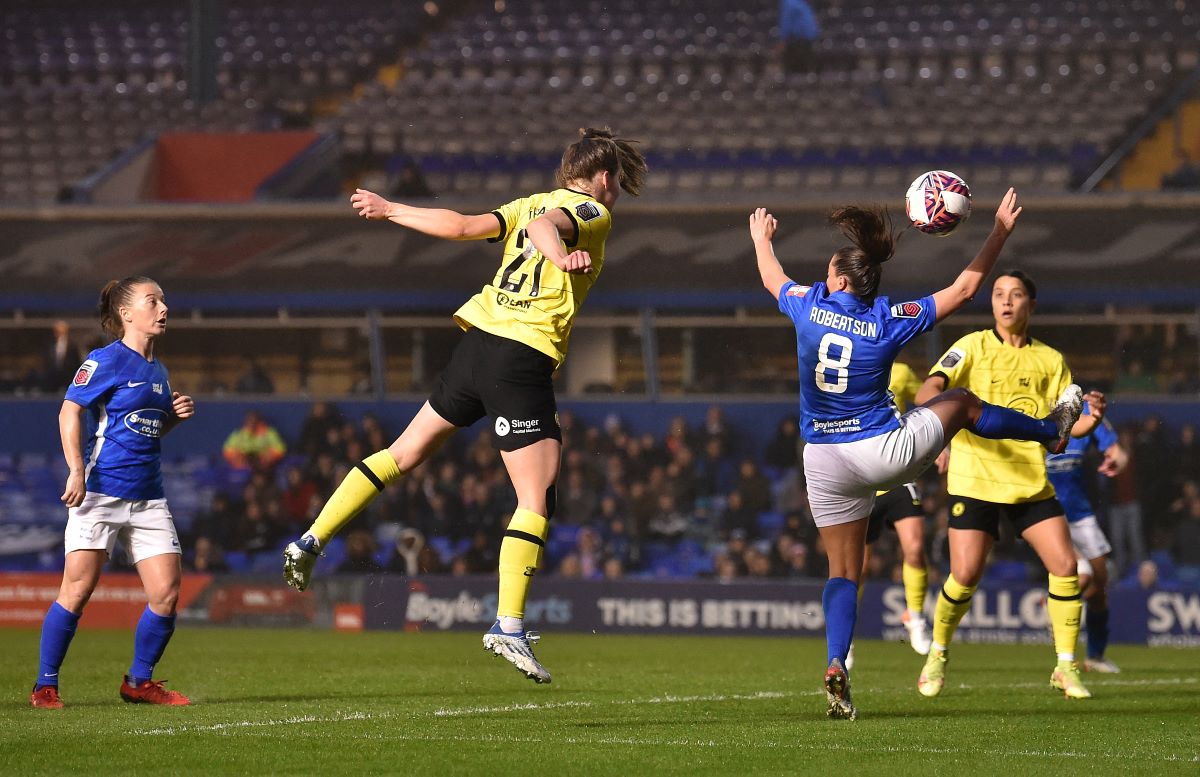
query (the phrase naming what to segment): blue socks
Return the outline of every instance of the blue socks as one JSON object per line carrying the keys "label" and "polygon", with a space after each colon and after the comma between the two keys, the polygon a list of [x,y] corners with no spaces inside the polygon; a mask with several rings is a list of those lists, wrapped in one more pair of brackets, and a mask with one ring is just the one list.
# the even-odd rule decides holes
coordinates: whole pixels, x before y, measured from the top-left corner
{"label": "blue socks", "polygon": [[829,579],[823,591],[822,604],[825,616],[828,657],[827,664],[832,662],[834,658],[839,659],[844,667],[856,623],[858,598],[858,585],[849,579],[839,577]]}
{"label": "blue socks", "polygon": [[134,658],[129,672],[131,685],[136,686],[145,681],[152,679],[154,667],[160,659],[174,631],[176,616],[158,616],[147,605],[136,627]]}
{"label": "blue socks", "polygon": [[1087,650],[1088,657],[1092,659],[1099,659],[1103,658],[1109,638],[1109,610],[1094,610],[1088,606],[1086,618]]}
{"label": "blue socks", "polygon": [[1033,441],[1043,441],[1058,438],[1058,427],[1052,420],[1032,418],[1018,411],[984,402],[979,420],[968,429],[979,436],[990,439],[1009,439]]}
{"label": "blue socks", "polygon": [[34,689],[46,686],[58,687],[59,671],[76,630],[80,615],[73,613],[54,601],[50,607],[44,619],[40,642],[39,671]]}

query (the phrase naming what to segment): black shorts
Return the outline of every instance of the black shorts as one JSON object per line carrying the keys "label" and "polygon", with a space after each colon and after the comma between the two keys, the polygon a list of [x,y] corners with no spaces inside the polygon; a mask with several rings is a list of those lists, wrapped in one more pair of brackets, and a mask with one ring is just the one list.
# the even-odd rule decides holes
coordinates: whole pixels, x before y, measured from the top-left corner
{"label": "black shorts", "polygon": [[896,521],[912,517],[923,517],[920,500],[913,485],[907,484],[893,489],[882,495],[877,496],[873,510],[870,514],[866,538],[867,545],[875,542],[882,534],[885,527],[894,525]]}
{"label": "black shorts", "polygon": [[458,427],[468,427],[485,416],[493,420],[494,446],[501,451],[514,451],[544,439],[561,440],[552,377],[556,367],[555,359],[522,343],[473,328],[464,333],[429,400],[431,407],[443,418]]}
{"label": "black shorts", "polygon": [[1013,504],[994,503],[963,496],[949,495],[950,509],[949,527],[956,529],[970,529],[986,531],[995,539],[999,539],[999,523],[1001,518],[1007,519],[1018,536],[1032,526],[1050,518],[1064,515],[1064,511],[1057,499],[1053,497],[1043,500]]}

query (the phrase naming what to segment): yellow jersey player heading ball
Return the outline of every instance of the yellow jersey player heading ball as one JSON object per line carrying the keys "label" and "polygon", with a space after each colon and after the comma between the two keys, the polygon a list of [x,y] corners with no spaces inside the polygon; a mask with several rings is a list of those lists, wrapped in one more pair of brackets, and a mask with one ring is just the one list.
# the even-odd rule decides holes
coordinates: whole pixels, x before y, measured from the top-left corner
{"label": "yellow jersey player heading ball", "polygon": [[308,531],[284,551],[284,578],[301,592],[308,586],[320,549],[389,484],[426,460],[455,432],[487,416],[517,497],[517,507],[504,534],[499,555],[499,592],[496,624],[483,637],[483,646],[538,683],[552,680],[531,649],[538,636],[524,628],[523,614],[532,577],[541,564],[550,519],[554,511],[562,443],[551,376],[566,357],[574,317],[602,271],[612,212],[621,190],[637,196],[645,179],[646,161],[636,146],[606,128],[580,130],[582,137],[567,148],[557,171],[558,189],[513,200],[488,214],[466,215],[448,209],[422,208],[388,201],[374,193],[359,189],[350,203],[367,220],[386,220],[433,236],[453,240],[485,239],[504,244],[504,255],[492,279],[453,314],[464,333],[431,396],[393,445],[359,462],[338,487]]}

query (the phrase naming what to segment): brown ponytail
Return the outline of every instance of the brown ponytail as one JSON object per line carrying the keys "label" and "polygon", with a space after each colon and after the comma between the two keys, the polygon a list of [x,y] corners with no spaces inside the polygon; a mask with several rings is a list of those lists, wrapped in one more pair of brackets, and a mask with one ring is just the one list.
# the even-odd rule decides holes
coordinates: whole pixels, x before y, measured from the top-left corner
{"label": "brown ponytail", "polygon": [[886,208],[872,207],[845,206],[835,209],[829,216],[830,223],[838,228],[852,244],[838,249],[834,259],[834,268],[837,273],[846,276],[850,281],[851,290],[857,295],[866,299],[872,299],[877,295],[882,275],[882,264],[893,257],[899,236],[893,230],[890,216]]}
{"label": "brown ponytail", "polygon": [[135,286],[146,283],[156,283],[151,279],[144,276],[132,276],[119,280],[111,280],[101,289],[98,310],[100,324],[104,331],[114,339],[119,339],[123,336],[124,326],[119,312],[121,307],[128,305],[132,302],[133,290]]}
{"label": "brown ponytail", "polygon": [[583,128],[579,130],[581,139],[571,144],[565,151],[556,174],[557,185],[564,187],[574,181],[589,180],[598,173],[605,171],[619,177],[620,188],[634,196],[639,195],[647,172],[647,164],[643,155],[634,145],[638,142],[617,138],[609,127],[599,128]]}

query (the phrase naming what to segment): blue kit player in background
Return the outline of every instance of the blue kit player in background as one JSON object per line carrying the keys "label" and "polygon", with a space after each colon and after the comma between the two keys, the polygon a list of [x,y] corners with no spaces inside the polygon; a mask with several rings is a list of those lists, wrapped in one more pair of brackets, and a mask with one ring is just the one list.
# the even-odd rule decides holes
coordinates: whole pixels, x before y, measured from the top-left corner
{"label": "blue kit player in background", "polygon": [[188,705],[189,698],[152,680],[153,671],[173,633],[181,578],[181,547],[164,495],[160,465],[161,437],[195,413],[193,399],[171,390],[166,368],[154,358],[154,341],[165,332],[168,309],[160,286],[148,277],[133,277],[108,282],[101,293],[99,311],[102,327],[116,341],[91,352],[73,377],[59,415],[59,431],[69,474],[61,499],[68,508],[64,576],[58,596],[45,617],[40,641],[40,667],[31,697],[33,708],[60,708],[64,705],[58,694],[59,671],[84,608],[96,586],[104,564],[119,539],[134,562],[149,600],[136,627],[133,662],[118,691],[125,702],[173,705]]}
{"label": "blue kit player in background", "polygon": [[1108,580],[1108,558],[1112,548],[1099,524],[1087,494],[1084,467],[1084,454],[1093,443],[1105,458],[1097,471],[1109,477],[1117,475],[1128,464],[1128,454],[1119,443],[1117,432],[1106,419],[1102,419],[1091,433],[1083,437],[1072,439],[1063,453],[1048,455],[1046,459],[1047,476],[1066,515],[1072,543],[1079,558],[1080,586],[1087,606],[1085,624],[1087,639],[1087,658],[1084,664],[1084,670],[1105,673],[1119,673],[1119,668],[1105,657],[1109,634],[1109,612],[1106,592]]}
{"label": "blue kit player in background", "polygon": [[824,680],[830,718],[856,719],[845,663],[857,616],[857,589],[863,566],[869,517],[878,491],[895,488],[913,480],[934,461],[946,442],[963,428],[987,438],[1041,441],[1055,453],[1064,449],[1072,427],[1081,412],[1082,393],[1078,386],[1069,386],[1049,416],[1040,419],[983,402],[967,389],[951,389],[901,416],[888,391],[892,363],[903,346],[963,306],[983,286],[1020,214],[1015,191],[1010,188],[997,209],[994,228],[976,257],[950,286],[921,299],[895,304],[878,294],[883,263],[893,256],[897,237],[884,210],[855,207],[836,208],[829,219],[852,243],[839,249],[828,262],[827,278],[810,286],[798,285],[783,272],[772,245],[777,220],[760,207],[749,219],[761,282],[796,326],[805,468],[810,508],[829,556],[829,577],[822,600],[826,621],[828,664]]}

